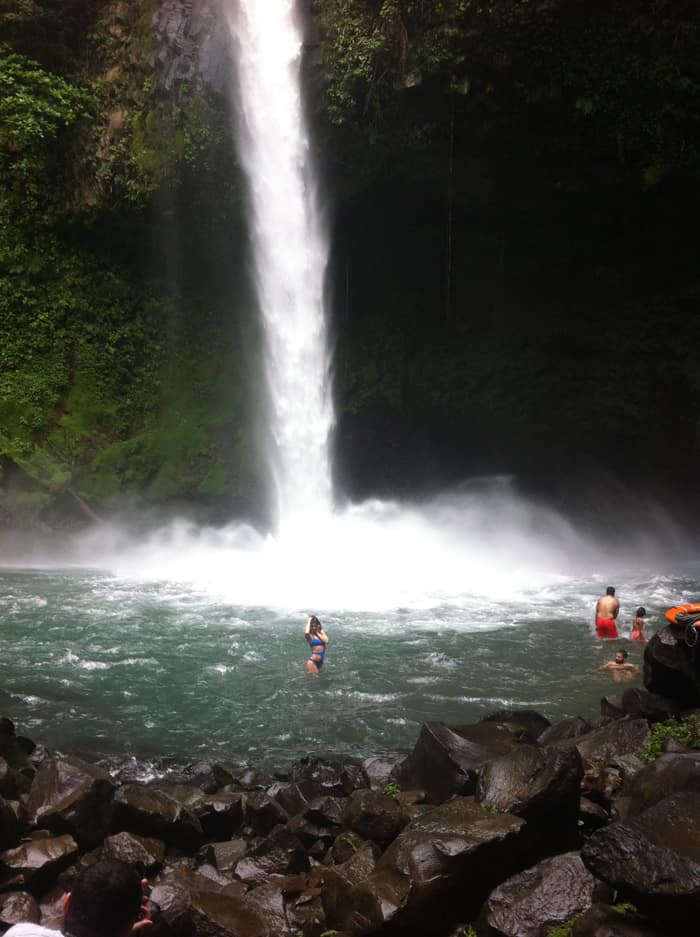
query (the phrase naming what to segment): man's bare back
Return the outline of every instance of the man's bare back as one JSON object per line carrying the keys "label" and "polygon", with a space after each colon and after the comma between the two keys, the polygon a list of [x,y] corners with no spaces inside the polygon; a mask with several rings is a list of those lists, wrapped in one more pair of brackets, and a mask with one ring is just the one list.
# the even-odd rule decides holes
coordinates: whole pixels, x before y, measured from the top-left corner
{"label": "man's bare back", "polygon": [[596,617],[604,619],[616,619],[618,615],[620,607],[620,603],[616,597],[609,595],[605,595],[598,599],[596,606]]}

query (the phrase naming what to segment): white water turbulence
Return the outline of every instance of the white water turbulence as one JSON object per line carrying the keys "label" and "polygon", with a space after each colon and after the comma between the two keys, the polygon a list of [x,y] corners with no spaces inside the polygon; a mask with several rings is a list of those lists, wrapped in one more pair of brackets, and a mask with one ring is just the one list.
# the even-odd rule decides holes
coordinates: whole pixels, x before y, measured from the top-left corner
{"label": "white water turbulence", "polygon": [[324,303],[324,280],[328,257],[327,240],[322,228],[316,188],[310,164],[309,143],[302,98],[300,70],[303,38],[294,0],[220,0],[233,40],[236,96],[236,143],[248,179],[256,288],[264,327],[271,434],[275,449],[269,458],[276,487],[280,535],[329,515],[332,500],[329,441],[333,420]]}

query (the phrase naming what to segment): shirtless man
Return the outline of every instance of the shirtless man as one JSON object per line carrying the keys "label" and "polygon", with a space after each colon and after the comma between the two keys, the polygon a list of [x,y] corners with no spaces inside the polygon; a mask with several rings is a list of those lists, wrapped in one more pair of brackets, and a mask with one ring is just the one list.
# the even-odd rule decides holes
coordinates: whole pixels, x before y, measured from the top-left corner
{"label": "shirtless man", "polygon": [[601,670],[606,670],[611,671],[611,676],[615,682],[630,682],[639,672],[639,668],[634,664],[627,662],[628,652],[625,650],[619,650],[615,652],[614,661],[608,662],[600,667]]}
{"label": "shirtless man", "polygon": [[612,585],[606,588],[606,594],[597,600],[595,613],[596,615],[596,630],[599,637],[605,639],[616,639],[619,637],[616,625],[616,619],[618,615],[620,607],[619,601],[615,597],[615,589]]}

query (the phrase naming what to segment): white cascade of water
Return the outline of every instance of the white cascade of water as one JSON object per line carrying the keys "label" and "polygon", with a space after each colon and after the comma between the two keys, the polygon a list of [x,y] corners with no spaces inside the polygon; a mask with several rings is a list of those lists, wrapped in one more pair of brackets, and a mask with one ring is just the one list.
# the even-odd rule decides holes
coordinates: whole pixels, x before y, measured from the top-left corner
{"label": "white cascade of water", "polygon": [[248,180],[256,288],[264,327],[270,430],[274,446],[269,458],[277,492],[280,533],[329,514],[332,504],[329,437],[333,421],[324,303],[324,278],[329,254],[310,162],[309,143],[302,98],[300,72],[303,38],[295,0],[220,0],[233,39],[237,114],[237,148]]}

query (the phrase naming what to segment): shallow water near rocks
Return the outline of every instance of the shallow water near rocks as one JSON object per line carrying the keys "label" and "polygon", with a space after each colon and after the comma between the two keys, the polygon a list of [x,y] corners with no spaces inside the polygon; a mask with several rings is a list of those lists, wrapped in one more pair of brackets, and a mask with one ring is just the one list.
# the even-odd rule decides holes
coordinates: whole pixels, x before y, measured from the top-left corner
{"label": "shallow water near rocks", "polygon": [[628,641],[632,608],[643,601],[648,611],[649,635],[662,625],[663,610],[678,601],[694,599],[698,581],[690,568],[666,575],[637,574],[616,582],[623,607],[620,642],[601,642],[594,634],[591,612],[603,580],[568,580],[520,594],[517,601],[463,597],[460,604],[420,610],[399,609],[370,614],[319,611],[332,640],[321,677],[305,674],[304,612],[230,605],[186,583],[133,581],[92,570],[1,570],[0,577],[3,652],[0,673],[2,711],[15,720],[18,731],[53,748],[116,766],[130,764],[134,774],[145,777],[167,764],[181,765],[205,759],[250,763],[263,768],[281,767],[308,751],[367,755],[410,750],[423,721],[468,722],[502,707],[534,708],[549,718],[597,714],[601,695],[619,689],[598,668],[620,643],[628,647],[631,659],[640,665],[644,646]]}

